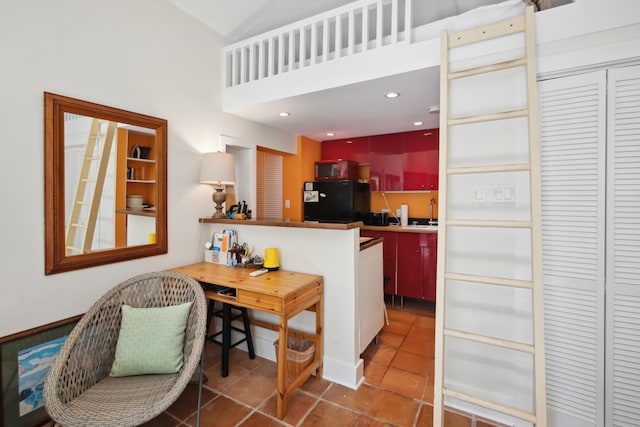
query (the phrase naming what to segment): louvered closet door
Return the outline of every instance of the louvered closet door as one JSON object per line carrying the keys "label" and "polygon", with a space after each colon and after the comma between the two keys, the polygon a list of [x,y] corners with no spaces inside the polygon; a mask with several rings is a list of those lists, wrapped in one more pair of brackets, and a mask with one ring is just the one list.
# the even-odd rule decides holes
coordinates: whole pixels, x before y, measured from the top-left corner
{"label": "louvered closet door", "polygon": [[539,82],[540,100],[542,207],[546,377],[548,424],[557,427],[588,426],[602,426],[604,421],[604,248],[605,201],[606,71]]}
{"label": "louvered closet door", "polygon": [[640,67],[628,67],[610,70],[608,78],[609,109],[608,114],[607,191],[607,320],[606,414],[607,426],[640,426]]}

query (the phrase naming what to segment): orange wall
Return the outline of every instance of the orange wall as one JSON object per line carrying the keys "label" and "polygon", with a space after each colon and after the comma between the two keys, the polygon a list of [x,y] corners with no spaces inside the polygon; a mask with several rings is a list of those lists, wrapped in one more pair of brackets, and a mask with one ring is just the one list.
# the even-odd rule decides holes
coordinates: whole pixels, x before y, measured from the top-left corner
{"label": "orange wall", "polygon": [[[302,221],[302,189],[304,181],[313,181],[314,177],[314,162],[321,159],[321,143],[303,136],[298,136],[297,143],[297,155],[284,155],[283,160],[283,218],[293,221]],[[290,201],[290,207],[286,208],[286,200]]]}
{"label": "orange wall", "polygon": [[379,212],[384,208],[390,208],[390,213],[389,218],[391,219],[403,203],[409,205],[409,217],[420,218],[429,218],[429,205],[431,198],[435,199],[436,203],[433,209],[433,217],[437,219],[438,195],[438,191],[432,191],[423,193],[411,192],[371,192],[371,212]]}

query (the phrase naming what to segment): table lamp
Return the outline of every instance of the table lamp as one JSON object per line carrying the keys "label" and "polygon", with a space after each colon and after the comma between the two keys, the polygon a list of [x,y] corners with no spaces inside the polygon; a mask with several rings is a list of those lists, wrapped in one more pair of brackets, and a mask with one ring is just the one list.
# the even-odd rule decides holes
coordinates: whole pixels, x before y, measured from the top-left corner
{"label": "table lamp", "polygon": [[222,211],[222,205],[226,199],[226,194],[223,190],[223,185],[233,185],[235,182],[235,165],[233,155],[229,153],[219,152],[212,152],[208,153],[204,153],[201,162],[200,183],[216,185],[215,190],[212,196],[212,200],[216,204],[215,211],[211,218],[226,218],[226,216]]}

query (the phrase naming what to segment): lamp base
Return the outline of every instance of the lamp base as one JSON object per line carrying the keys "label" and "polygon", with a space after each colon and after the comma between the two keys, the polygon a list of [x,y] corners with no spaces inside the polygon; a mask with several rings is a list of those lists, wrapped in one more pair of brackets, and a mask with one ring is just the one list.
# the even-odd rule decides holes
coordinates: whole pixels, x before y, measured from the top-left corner
{"label": "lamp base", "polygon": [[223,207],[222,205],[226,199],[226,192],[222,191],[222,187],[220,187],[215,189],[215,191],[212,195],[212,201],[216,204],[215,209],[216,210],[212,216],[212,218],[217,219],[226,219],[226,214],[222,212]]}

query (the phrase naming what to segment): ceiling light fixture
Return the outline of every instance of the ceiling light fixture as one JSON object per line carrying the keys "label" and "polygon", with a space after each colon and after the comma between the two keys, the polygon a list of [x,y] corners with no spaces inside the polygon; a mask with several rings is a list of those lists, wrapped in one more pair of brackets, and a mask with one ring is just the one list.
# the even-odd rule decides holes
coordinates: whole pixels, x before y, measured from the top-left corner
{"label": "ceiling light fixture", "polygon": [[290,113],[286,112],[280,112],[278,115],[281,117],[286,117],[290,116]]}
{"label": "ceiling light fixture", "polygon": [[415,126],[419,126],[423,125],[423,122],[421,121],[417,121],[413,122],[414,127]]}
{"label": "ceiling light fixture", "polygon": [[399,97],[400,95],[399,93],[395,92],[389,92],[385,94],[385,97],[390,99]]}
{"label": "ceiling light fixture", "polygon": [[428,112],[432,114],[435,114],[440,112],[440,106],[438,105],[434,105],[429,108]]}
{"label": "ceiling light fixture", "polygon": [[326,135],[330,137],[335,136],[335,133],[333,132],[327,132]]}

